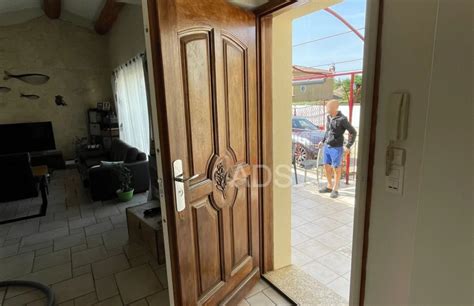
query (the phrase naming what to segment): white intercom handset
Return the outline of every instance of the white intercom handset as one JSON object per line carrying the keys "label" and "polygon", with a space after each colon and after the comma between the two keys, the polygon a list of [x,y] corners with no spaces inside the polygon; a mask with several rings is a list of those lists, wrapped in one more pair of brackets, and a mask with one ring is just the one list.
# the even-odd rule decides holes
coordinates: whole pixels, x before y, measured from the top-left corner
{"label": "white intercom handset", "polygon": [[386,118],[386,134],[389,142],[386,153],[386,189],[391,192],[401,194],[403,187],[404,168],[405,160],[405,150],[401,148],[395,148],[394,143],[401,141],[406,140],[408,128],[409,108],[409,97],[408,93],[393,93],[390,97],[389,104],[387,108]]}
{"label": "white intercom handset", "polygon": [[387,113],[387,127],[386,125],[387,136],[390,142],[397,141],[401,141],[406,139],[407,135],[408,122],[409,110],[409,98],[407,93],[393,93],[390,98]]}

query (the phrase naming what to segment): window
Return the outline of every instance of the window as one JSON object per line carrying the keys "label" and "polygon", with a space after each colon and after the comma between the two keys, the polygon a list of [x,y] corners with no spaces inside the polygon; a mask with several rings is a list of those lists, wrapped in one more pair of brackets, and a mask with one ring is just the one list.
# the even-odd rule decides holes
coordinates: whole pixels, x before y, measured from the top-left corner
{"label": "window", "polygon": [[116,69],[114,73],[114,87],[120,131],[120,139],[130,145],[135,147],[144,153],[149,154],[150,148],[150,140],[149,117],[144,64],[143,55],[138,55],[125,64]]}

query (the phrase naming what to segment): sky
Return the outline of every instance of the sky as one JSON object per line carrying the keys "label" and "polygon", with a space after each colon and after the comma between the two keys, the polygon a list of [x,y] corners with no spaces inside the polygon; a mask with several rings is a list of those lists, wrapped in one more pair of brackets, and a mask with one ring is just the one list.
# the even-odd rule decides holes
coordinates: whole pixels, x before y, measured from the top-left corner
{"label": "sky", "polygon": [[[335,63],[336,72],[358,70],[362,70],[363,45],[363,41],[352,32],[340,21],[334,16],[323,10],[307,15],[303,16],[293,21],[293,64],[298,65],[323,69],[328,69],[331,63]],[[364,35],[366,0],[343,0],[342,2],[331,7],[335,11],[343,17],[363,35]],[[343,33],[348,31],[349,33],[313,42],[308,42],[313,40],[337,34]],[[346,63],[337,63],[347,61]]]}

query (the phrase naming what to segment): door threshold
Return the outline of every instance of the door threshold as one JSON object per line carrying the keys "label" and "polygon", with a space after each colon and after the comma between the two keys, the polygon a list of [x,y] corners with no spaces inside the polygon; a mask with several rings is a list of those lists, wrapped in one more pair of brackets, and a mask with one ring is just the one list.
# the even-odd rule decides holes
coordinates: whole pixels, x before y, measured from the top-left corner
{"label": "door threshold", "polygon": [[261,275],[261,279],[265,282],[273,289],[276,291],[282,296],[288,300],[291,304],[292,305],[299,305],[298,303],[289,296],[277,286],[270,280],[272,279],[267,278],[266,273],[265,275]]}
{"label": "door threshold", "polygon": [[316,280],[295,265],[291,265],[274,271],[269,272],[261,276],[266,280],[277,290],[283,295],[287,297],[297,305],[306,305],[310,304],[325,305],[348,305],[348,302],[346,301],[340,296],[320,282]]}

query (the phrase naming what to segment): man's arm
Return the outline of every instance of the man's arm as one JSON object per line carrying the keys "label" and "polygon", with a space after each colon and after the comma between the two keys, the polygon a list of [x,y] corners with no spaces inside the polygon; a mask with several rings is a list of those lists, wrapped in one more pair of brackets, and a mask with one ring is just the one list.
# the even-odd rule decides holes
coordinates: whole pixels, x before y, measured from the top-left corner
{"label": "man's arm", "polygon": [[357,131],[355,129],[347,119],[348,118],[344,118],[343,122],[342,120],[343,127],[347,130],[348,130],[349,134],[348,143],[347,141],[346,147],[349,149],[354,143],[357,135]]}

